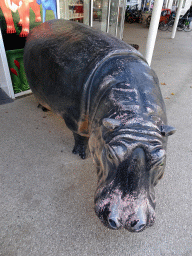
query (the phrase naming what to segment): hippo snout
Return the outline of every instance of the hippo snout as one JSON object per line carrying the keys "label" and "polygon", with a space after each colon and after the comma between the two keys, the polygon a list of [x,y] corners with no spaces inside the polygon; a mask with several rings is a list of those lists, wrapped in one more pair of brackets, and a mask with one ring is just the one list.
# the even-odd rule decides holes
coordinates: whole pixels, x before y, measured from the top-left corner
{"label": "hippo snout", "polygon": [[112,194],[108,199],[100,200],[96,201],[96,205],[95,209],[96,213],[105,226],[115,230],[122,228],[126,229],[130,232],[140,232],[144,230],[147,226],[152,226],[155,220],[155,212],[154,208],[150,203],[148,199],[143,195],[135,199],[131,198],[123,199],[117,195]]}
{"label": "hippo snout", "polygon": [[147,214],[143,213],[142,210],[143,209],[139,209],[136,215],[135,214],[133,218],[128,218],[128,220],[127,221],[123,221],[120,217],[118,213],[119,212],[115,212],[112,210],[108,217],[108,223],[110,228],[114,229],[118,229],[123,227],[123,222],[125,222],[124,228],[131,232],[138,232],[142,231],[146,228],[147,224]]}

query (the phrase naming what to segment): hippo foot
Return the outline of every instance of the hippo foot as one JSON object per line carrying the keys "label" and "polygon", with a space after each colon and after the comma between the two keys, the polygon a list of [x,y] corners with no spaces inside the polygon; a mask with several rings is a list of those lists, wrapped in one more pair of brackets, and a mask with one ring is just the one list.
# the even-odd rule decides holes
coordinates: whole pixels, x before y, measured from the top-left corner
{"label": "hippo foot", "polygon": [[78,146],[74,146],[72,153],[75,154],[79,154],[79,156],[83,159],[87,158],[86,157],[86,155],[85,150],[83,145],[76,145]]}
{"label": "hippo foot", "polygon": [[86,137],[81,136],[75,133],[73,133],[75,141],[75,145],[73,149],[72,153],[76,154],[80,154],[78,155],[83,159],[85,159],[87,157],[88,153],[88,138]]}
{"label": "hippo foot", "polygon": [[39,103],[38,108],[41,108],[44,112],[48,112],[50,110],[44,107],[40,104]]}

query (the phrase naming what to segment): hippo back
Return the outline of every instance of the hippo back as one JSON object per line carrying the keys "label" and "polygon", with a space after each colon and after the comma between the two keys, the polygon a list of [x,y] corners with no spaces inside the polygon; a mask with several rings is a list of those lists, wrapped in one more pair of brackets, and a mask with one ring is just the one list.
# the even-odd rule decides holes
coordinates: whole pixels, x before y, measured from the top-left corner
{"label": "hippo back", "polygon": [[[68,127],[75,131],[82,130],[80,133],[89,134],[88,128],[85,124],[87,117],[87,109],[91,80],[97,69],[108,59],[114,56],[129,55],[135,55],[143,59],[141,54],[132,47],[121,41],[113,37],[82,24],[64,20],[52,20],[42,24],[31,31],[27,39],[24,54],[24,63],[27,77],[32,90],[42,105],[48,106],[54,111],[59,113],[71,127]],[[83,127],[81,130],[79,126]]]}

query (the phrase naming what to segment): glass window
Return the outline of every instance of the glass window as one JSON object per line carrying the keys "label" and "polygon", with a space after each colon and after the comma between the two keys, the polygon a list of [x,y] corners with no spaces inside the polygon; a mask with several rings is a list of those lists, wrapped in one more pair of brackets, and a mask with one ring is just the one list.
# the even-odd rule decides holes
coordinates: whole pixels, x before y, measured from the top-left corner
{"label": "glass window", "polygon": [[77,21],[93,27],[100,30],[111,34],[118,37],[118,38],[122,38],[123,26],[124,22],[125,6],[125,0],[59,0],[60,10],[60,18],[66,19],[68,20]]}

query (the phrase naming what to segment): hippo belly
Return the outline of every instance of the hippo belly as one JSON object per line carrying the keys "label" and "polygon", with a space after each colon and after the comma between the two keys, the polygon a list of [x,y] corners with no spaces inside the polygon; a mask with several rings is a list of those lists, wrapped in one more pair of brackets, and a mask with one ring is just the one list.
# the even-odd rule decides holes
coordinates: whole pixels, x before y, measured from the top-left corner
{"label": "hippo belly", "polygon": [[124,227],[130,231],[140,231],[154,223],[155,200],[154,187],[163,174],[165,165],[167,137],[175,132],[174,128],[167,125],[165,107],[160,90],[157,77],[153,70],[149,67],[140,53],[126,43],[104,33],[78,23],[64,20],[53,20],[44,23],[32,30],[27,39],[24,52],[24,63],[26,75],[30,86],[39,103],[61,115],[69,129],[73,131],[75,142],[73,153],[78,154],[84,159],[88,152],[88,147],[97,166],[98,180],[98,186],[95,196],[95,210],[97,215],[106,226],[115,229]]}

